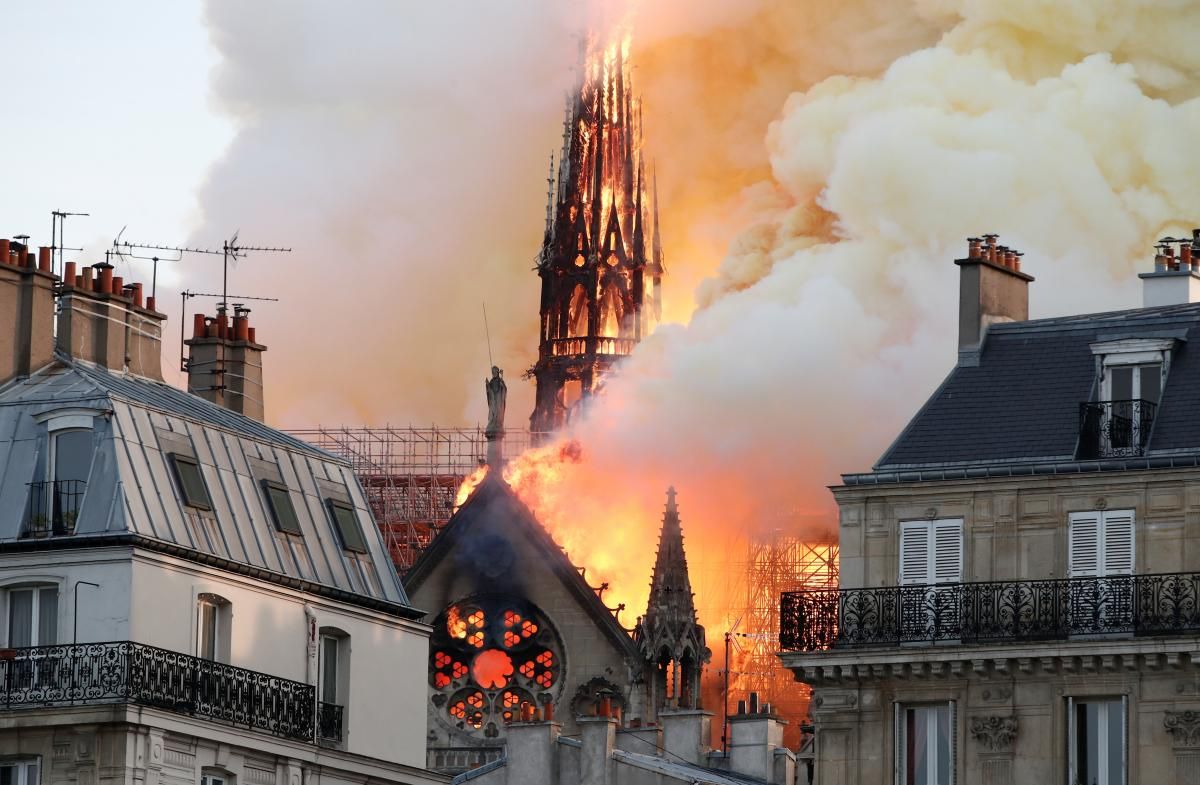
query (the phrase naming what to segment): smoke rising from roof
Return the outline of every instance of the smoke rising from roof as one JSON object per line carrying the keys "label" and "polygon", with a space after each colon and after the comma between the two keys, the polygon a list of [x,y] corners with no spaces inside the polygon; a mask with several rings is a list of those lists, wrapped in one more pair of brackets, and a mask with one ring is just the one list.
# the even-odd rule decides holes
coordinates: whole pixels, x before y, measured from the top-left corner
{"label": "smoke rising from roof", "polygon": [[[643,93],[649,157],[657,160],[667,255],[667,315],[686,324],[664,327],[641,346],[578,431],[586,457],[540,485],[541,511],[575,558],[637,608],[649,573],[663,491],[675,483],[701,605],[720,605],[715,566],[733,557],[727,539],[745,527],[830,529],[833,503],[822,486],[870,465],[954,361],[957,268],[966,237],[990,230],[1024,251],[1035,317],[1137,305],[1136,267],[1147,265],[1153,239],[1186,231],[1200,212],[1200,180],[1190,144],[1200,126],[1198,8],[1176,2],[948,0],[846,2],[631,0],[636,86]],[[225,61],[216,76],[217,98],[237,119],[240,132],[201,194],[209,238],[241,225],[244,239],[296,246],[292,260],[243,262],[237,285],[283,296],[283,306],[255,315],[268,354],[269,417],[284,424],[480,419],[487,359],[478,304],[487,299],[496,362],[509,370],[511,425],[531,407],[531,389],[514,381],[536,351],[537,281],[531,269],[542,231],[547,154],[557,148],[562,94],[570,82],[582,15],[560,3],[359,4],[337,19],[322,4],[212,0],[207,17]]]}

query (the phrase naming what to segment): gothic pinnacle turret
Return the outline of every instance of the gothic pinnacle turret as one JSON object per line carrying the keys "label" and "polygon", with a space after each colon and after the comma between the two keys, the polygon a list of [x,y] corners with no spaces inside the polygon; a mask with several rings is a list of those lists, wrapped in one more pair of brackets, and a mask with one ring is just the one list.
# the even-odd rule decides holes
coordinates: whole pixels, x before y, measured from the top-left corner
{"label": "gothic pinnacle turret", "polygon": [[[539,360],[527,374],[537,380],[536,402],[530,429],[540,435],[562,427],[578,405],[601,388],[603,378],[652,328],[661,316],[660,291],[662,268],[657,216],[649,215],[642,145],[641,101],[635,97],[628,55],[628,38],[605,45],[590,39],[581,49],[580,83],[566,102],[562,149],[549,193],[546,228],[537,268],[541,281]],[[653,258],[647,255],[648,246],[654,249]]]}
{"label": "gothic pinnacle turret", "polygon": [[700,670],[712,655],[705,645],[705,633],[697,618],[685,552],[675,489],[671,487],[667,492],[667,502],[663,518],[646,614],[639,620],[633,634],[648,668],[648,678],[654,686],[655,708],[699,708]]}

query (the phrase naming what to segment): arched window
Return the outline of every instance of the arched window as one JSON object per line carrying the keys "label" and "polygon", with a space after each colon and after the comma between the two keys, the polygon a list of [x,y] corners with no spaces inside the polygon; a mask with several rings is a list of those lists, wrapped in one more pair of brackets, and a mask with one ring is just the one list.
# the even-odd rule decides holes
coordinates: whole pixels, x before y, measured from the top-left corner
{"label": "arched window", "polygon": [[211,593],[200,593],[197,598],[197,657],[223,663],[229,663],[232,626],[232,604],[221,596]]}
{"label": "arched window", "polygon": [[588,335],[589,323],[589,307],[585,288],[577,283],[572,293],[569,305],[568,318],[568,337],[579,337]]}
{"label": "arched window", "polygon": [[562,642],[545,615],[532,603],[513,597],[492,595],[468,598],[447,608],[435,620],[430,651],[430,683],[434,690],[432,698],[440,720],[456,731],[478,737],[495,738],[510,723],[532,718],[546,704],[557,702],[563,683]]}
{"label": "arched window", "polygon": [[342,630],[331,627],[322,627],[319,631],[318,666],[318,735],[323,741],[342,742],[345,737],[345,708],[348,704],[350,688],[350,636]]}

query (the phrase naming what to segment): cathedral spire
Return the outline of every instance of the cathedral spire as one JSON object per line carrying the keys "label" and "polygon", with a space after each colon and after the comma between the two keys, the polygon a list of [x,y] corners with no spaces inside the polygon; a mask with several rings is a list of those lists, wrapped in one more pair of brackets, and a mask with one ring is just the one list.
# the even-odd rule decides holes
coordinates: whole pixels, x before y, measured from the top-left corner
{"label": "cathedral spire", "polygon": [[706,648],[704,628],[698,623],[684,548],[682,529],[675,488],[667,489],[667,501],[662,521],[647,610],[635,630],[635,638],[648,668],[655,708],[699,708],[700,667],[711,658],[711,652]]}

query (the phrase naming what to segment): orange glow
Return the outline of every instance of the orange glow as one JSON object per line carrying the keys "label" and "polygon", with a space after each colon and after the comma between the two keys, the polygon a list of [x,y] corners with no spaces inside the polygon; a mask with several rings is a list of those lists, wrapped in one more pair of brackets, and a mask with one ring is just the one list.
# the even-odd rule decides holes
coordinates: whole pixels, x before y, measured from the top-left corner
{"label": "orange glow", "polygon": [[460,486],[456,494],[454,509],[456,511],[466,502],[474,491],[483,481],[487,475],[488,469],[487,465],[482,465],[470,474]]}
{"label": "orange glow", "polygon": [[499,649],[488,649],[477,656],[472,666],[472,674],[475,681],[478,685],[486,689],[499,688],[505,687],[514,671],[513,663],[509,655]]}
{"label": "orange glow", "polygon": [[467,623],[462,618],[458,607],[451,607],[447,614],[447,632],[452,638],[465,639],[467,634]]}

